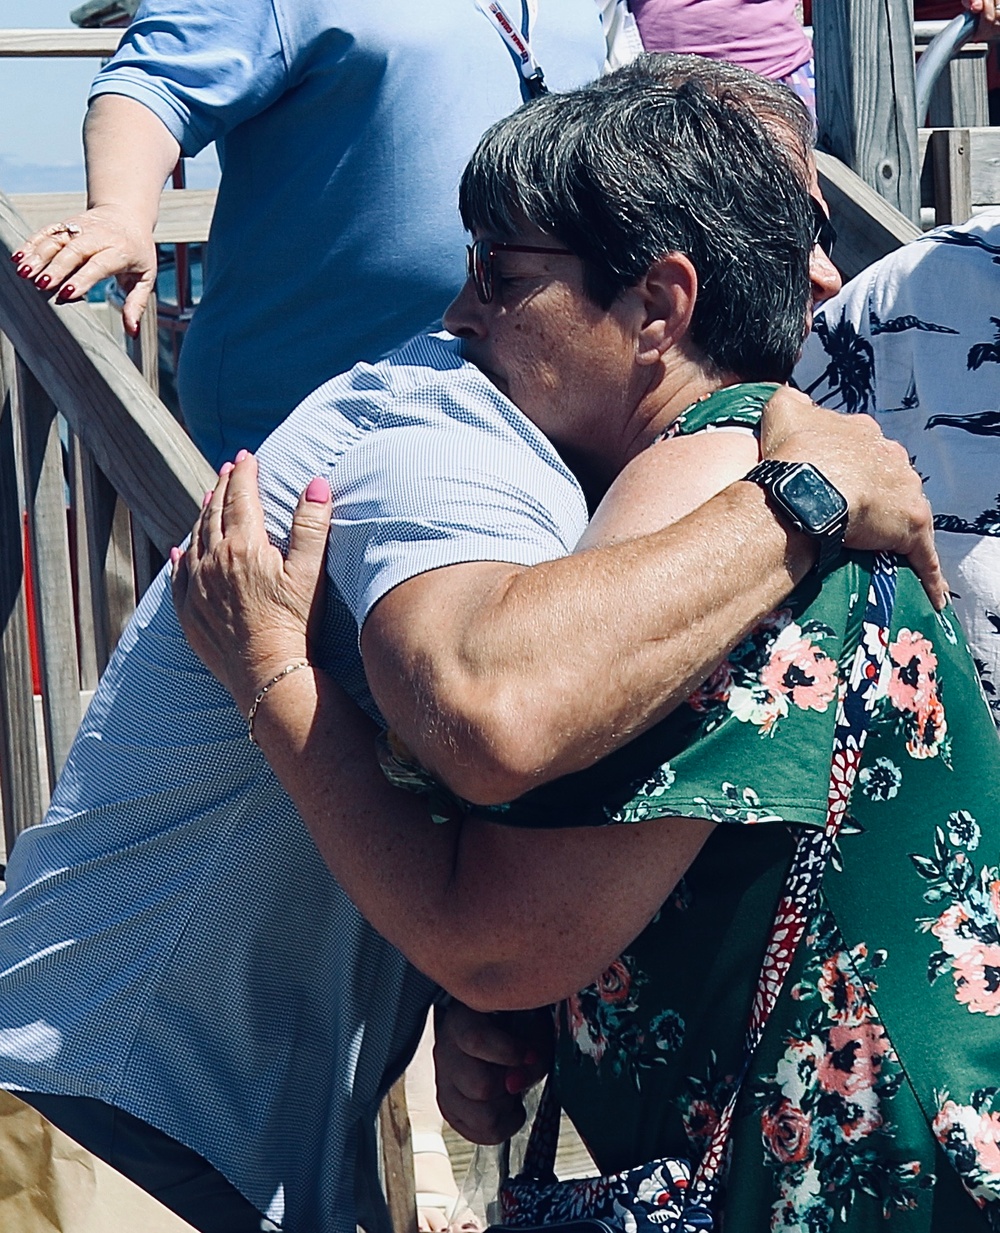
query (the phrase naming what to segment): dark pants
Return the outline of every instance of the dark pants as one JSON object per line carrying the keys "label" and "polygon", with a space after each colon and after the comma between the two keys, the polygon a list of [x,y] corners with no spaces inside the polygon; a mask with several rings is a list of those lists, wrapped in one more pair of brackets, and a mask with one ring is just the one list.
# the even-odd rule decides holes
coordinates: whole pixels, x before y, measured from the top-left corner
{"label": "dark pants", "polygon": [[260,1213],[226,1178],[195,1152],[132,1115],[92,1098],[20,1092],[16,1095],[83,1146],[203,1233],[255,1233],[278,1227],[263,1218]]}

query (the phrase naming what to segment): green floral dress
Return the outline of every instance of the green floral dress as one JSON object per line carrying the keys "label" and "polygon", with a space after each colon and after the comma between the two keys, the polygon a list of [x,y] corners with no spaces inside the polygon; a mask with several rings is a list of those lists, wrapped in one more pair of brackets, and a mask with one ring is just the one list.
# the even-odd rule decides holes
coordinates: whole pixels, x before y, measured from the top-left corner
{"label": "green floral dress", "polygon": [[[734,1125],[724,1206],[724,1233],[772,1230],[914,1233],[1000,1229],[1000,745],[954,613],[935,614],[913,574],[903,567],[873,727],[822,897],[745,1083]],[[779,610],[766,617],[679,711],[598,766],[539,789],[496,813],[513,826],[570,826],[636,822],[667,814],[709,819],[720,825],[653,922],[596,983],[557,1007],[557,1077],[559,1097],[603,1171],[618,1170],[670,1152],[698,1159],[739,1069],[746,1021],[766,939],[793,846],[790,826],[824,826],[837,695],[857,643],[871,562],[865,554],[847,554],[821,582],[808,578]],[[672,427],[671,435],[741,424],[753,427],[773,386],[740,386],[721,392],[689,409]]]}

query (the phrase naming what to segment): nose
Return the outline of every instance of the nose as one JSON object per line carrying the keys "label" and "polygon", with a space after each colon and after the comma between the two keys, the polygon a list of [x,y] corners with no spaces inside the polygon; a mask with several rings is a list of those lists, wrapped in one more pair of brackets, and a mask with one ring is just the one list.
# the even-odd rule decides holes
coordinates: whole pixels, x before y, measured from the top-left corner
{"label": "nose", "polygon": [[486,333],[484,306],[480,301],[476,292],[471,278],[467,278],[458,294],[444,312],[442,321],[445,329],[457,337],[465,339],[473,339],[484,338]]}
{"label": "nose", "polygon": [[837,267],[818,244],[813,246],[809,263],[809,273],[811,286],[812,304],[814,308],[826,300],[838,294],[842,287],[842,279]]}

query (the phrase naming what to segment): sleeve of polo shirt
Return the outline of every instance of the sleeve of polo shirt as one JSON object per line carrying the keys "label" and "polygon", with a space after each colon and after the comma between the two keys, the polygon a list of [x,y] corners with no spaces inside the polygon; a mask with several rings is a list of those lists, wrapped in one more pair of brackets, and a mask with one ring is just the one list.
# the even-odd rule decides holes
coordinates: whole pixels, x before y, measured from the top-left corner
{"label": "sleeve of polo shirt", "polygon": [[[552,446],[529,424],[475,413],[462,404],[457,414],[425,422],[417,410],[409,423],[406,405],[395,405],[393,425],[372,431],[341,460],[332,475],[334,510],[327,569],[360,628],[373,606],[391,589],[415,575],[445,566],[475,561],[494,561],[529,566],[570,553],[585,528],[587,515],[582,492]],[[438,390],[438,406],[461,392]]]}
{"label": "sleeve of polo shirt", "polygon": [[191,156],[279,98],[289,86],[289,66],[272,0],[243,0],[235,5],[229,0],[189,0],[185,10],[164,0],[147,0],[140,7],[115,56],[101,69],[90,90],[90,101],[103,94],[120,94],[144,105],[160,119],[180,144],[184,156]]}

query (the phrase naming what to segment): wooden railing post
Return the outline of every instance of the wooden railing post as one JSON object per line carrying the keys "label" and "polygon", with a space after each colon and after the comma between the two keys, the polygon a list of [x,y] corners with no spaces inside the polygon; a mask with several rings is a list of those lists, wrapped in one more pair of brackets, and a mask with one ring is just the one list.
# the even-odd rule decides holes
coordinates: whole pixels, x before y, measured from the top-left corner
{"label": "wooden railing post", "polygon": [[412,1138],[405,1091],[405,1076],[400,1076],[384,1098],[379,1113],[379,1136],[381,1143],[384,1192],[394,1233],[417,1233],[417,1223]]}
{"label": "wooden railing post", "polygon": [[62,445],[55,405],[29,369],[18,359],[17,375],[24,450],[29,531],[33,571],[49,784],[54,785],[68,753],[80,721],[80,676],[68,534],[66,488]]}
{"label": "wooden railing post", "polygon": [[[150,296],[144,313],[141,319],[139,334],[134,338],[126,336],[125,346],[130,358],[154,394],[159,396],[159,367],[157,305],[156,295],[154,291]],[[164,555],[158,551],[138,520],[133,517],[131,521],[132,543],[136,597],[141,598],[165,562]]]}
{"label": "wooden railing post", "polygon": [[26,607],[26,585],[23,554],[23,527],[14,429],[15,407],[14,351],[7,338],[0,334],[0,800],[2,804],[5,850],[9,854],[20,831],[41,818],[43,804],[39,770]]}
{"label": "wooden railing post", "polygon": [[936,130],[931,134],[931,154],[933,169],[935,220],[936,226],[965,223],[972,214],[972,185],[969,129],[945,128]]}
{"label": "wooden railing post", "polygon": [[[81,687],[88,690],[94,689],[135,607],[135,590],[129,512],[77,436],[72,434],[72,505],[74,510],[78,568],[78,617],[81,633]],[[89,630],[93,648],[84,653],[85,627]]]}
{"label": "wooden railing post", "polygon": [[919,222],[917,130],[911,0],[813,0],[813,24],[816,70],[819,147],[840,159],[911,221]]}

